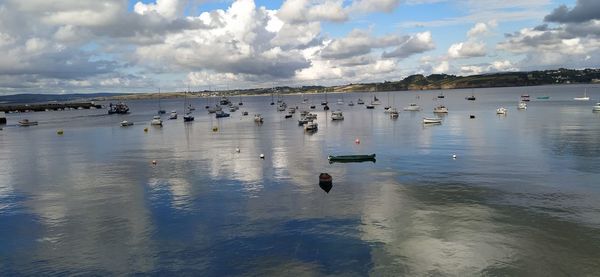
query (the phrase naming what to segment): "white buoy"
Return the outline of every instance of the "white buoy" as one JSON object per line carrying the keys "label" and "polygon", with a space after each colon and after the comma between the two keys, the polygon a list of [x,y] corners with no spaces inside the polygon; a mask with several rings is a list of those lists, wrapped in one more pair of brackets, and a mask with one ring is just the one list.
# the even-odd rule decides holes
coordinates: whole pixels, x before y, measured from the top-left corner
{"label": "white buoy", "polygon": [[456,159],[457,157],[456,153],[455,155],[454,153],[452,156],[453,159]]}
{"label": "white buoy", "polygon": [[236,148],[236,150],[234,150],[238,153],[240,153],[240,148]]}
{"label": "white buoy", "polygon": [[263,159],[265,158],[265,155],[264,154],[260,154],[260,158]]}

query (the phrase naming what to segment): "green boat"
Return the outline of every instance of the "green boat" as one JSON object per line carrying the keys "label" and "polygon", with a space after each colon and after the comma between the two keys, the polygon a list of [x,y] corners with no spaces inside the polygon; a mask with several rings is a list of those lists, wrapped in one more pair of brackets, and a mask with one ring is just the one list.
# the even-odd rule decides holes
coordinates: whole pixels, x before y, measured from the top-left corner
{"label": "green boat", "polygon": [[551,97],[547,96],[540,96],[535,99],[548,99]]}
{"label": "green boat", "polygon": [[363,162],[370,161],[375,162],[375,157],[376,157],[375,153],[370,155],[344,155],[334,156],[330,155],[329,154],[328,159],[330,163],[337,162],[341,163],[358,162]]}

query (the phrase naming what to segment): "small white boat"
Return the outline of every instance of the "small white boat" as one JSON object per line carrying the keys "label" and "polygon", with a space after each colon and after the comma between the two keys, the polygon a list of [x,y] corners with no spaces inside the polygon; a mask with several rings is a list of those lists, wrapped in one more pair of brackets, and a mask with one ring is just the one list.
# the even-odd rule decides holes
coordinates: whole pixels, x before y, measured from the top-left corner
{"label": "small white boat", "polygon": [[365,103],[364,100],[363,100],[359,98],[357,101],[357,104],[362,105]]}
{"label": "small white boat", "polygon": [[403,108],[405,112],[406,111],[420,111],[421,109],[421,107],[414,103],[412,103],[408,106]]}
{"label": "small white boat", "polygon": [[19,121],[18,122],[19,126],[25,127],[38,125],[38,122],[36,121],[29,121],[28,119],[24,119]]}
{"label": "small white boat", "polygon": [[343,120],[344,118],[343,114],[339,109],[338,111],[334,111],[331,116],[332,120]]}
{"label": "small white boat", "polygon": [[390,108],[389,111],[390,116],[393,120],[394,119],[399,117],[399,113],[397,109],[395,108]]}
{"label": "small white boat", "polygon": [[591,98],[587,96],[587,89],[585,89],[584,94],[584,96],[582,97],[577,97],[573,98],[574,100],[579,101],[589,101],[590,99]]}
{"label": "small white boat", "polygon": [[596,103],[594,107],[593,105],[593,111],[600,111],[600,103]]}
{"label": "small white boat", "polygon": [[506,115],[507,113],[507,109],[503,107],[501,107],[496,110],[496,114],[501,115]]}
{"label": "small white boat", "polygon": [[337,102],[338,105],[343,105],[344,103],[345,102],[341,99],[338,99]]}
{"label": "small white boat", "polygon": [[354,104],[351,100],[348,105],[349,106],[354,106]]}
{"label": "small white boat", "polygon": [[161,116],[154,116],[151,122],[151,126],[152,125],[162,126],[163,122],[161,118],[159,117]]}
{"label": "small white boat", "polygon": [[178,117],[178,115],[176,111],[171,111],[170,116],[169,114],[169,119],[172,120],[177,119]]}
{"label": "small white boat", "polygon": [[119,124],[123,127],[131,126],[135,124],[132,122],[130,122],[126,120],[123,121]]}
{"label": "small white boat", "polygon": [[448,113],[448,109],[444,105],[440,105],[436,107],[433,110],[434,113]]}
{"label": "small white boat", "polygon": [[441,118],[423,118],[423,124],[441,124],[442,120]]}
{"label": "small white boat", "polygon": [[519,103],[517,108],[520,110],[523,110],[527,109],[527,103],[522,101],[520,102]]}
{"label": "small white boat", "polygon": [[254,117],[254,121],[258,123],[262,123],[264,119],[263,118],[261,115],[262,114],[255,114]]}
{"label": "small white boat", "polygon": [[304,126],[305,131],[316,131],[318,128],[318,124],[315,122],[311,121],[307,123]]}
{"label": "small white boat", "polygon": [[285,111],[287,106],[284,104],[280,105],[279,105],[277,109],[279,111]]}

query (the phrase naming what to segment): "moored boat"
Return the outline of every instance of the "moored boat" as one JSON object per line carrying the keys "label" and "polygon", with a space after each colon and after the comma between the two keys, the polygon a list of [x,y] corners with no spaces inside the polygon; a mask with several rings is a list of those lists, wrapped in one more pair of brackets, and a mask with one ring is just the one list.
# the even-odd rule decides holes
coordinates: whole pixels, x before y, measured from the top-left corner
{"label": "moored boat", "polygon": [[600,103],[596,103],[594,107],[593,105],[593,111],[600,111]]}
{"label": "moored boat", "polygon": [[389,112],[391,118],[394,119],[399,117],[399,113],[397,109],[395,108],[391,108]]}
{"label": "moored boat", "polygon": [[178,115],[176,111],[171,111],[170,116],[169,114],[169,119],[172,120],[177,119],[178,117]]}
{"label": "moored boat", "polygon": [[332,120],[343,120],[344,118],[342,111],[338,110],[339,111],[334,111],[331,116]]}
{"label": "moored boat", "polygon": [[442,119],[440,118],[423,118],[423,124],[440,124],[442,123]]}
{"label": "moored boat", "polygon": [[304,130],[307,131],[316,131],[318,128],[318,124],[315,122],[311,121],[309,122],[304,125]]}
{"label": "moored boat", "polygon": [[579,101],[589,101],[590,99],[591,98],[587,96],[587,89],[585,89],[584,94],[584,96],[582,97],[577,97],[573,98],[574,100]]}
{"label": "moored boat", "polygon": [[530,100],[530,96],[528,94],[525,94],[521,95],[521,101],[525,102],[529,102]]}
{"label": "moored boat", "polygon": [[218,111],[215,114],[217,119],[218,118],[223,118],[228,117],[231,115],[228,113],[226,113],[222,111]]}
{"label": "moored boat", "polygon": [[156,115],[158,116],[154,116],[150,123],[151,125],[162,126],[163,122],[160,116]]}
{"label": "moored boat", "polygon": [[412,103],[408,106],[403,108],[405,112],[406,111],[420,111],[421,109],[422,108],[415,103]]}
{"label": "moored boat", "polygon": [[433,110],[434,113],[448,113],[448,108],[443,105],[438,105],[440,106],[436,106]]}
{"label": "moored boat", "polygon": [[134,123],[126,120],[123,120],[123,122],[122,120],[120,124],[122,127],[126,127],[134,125]]}
{"label": "moored boat", "polygon": [[526,102],[522,102],[522,101],[518,103],[518,107],[516,107],[520,110],[524,110],[527,109],[527,104]]}
{"label": "moored boat", "polygon": [[184,123],[185,122],[189,122],[194,121],[195,117],[194,119],[194,116],[189,112],[183,116]]}
{"label": "moored boat", "polygon": [[108,114],[127,114],[129,111],[129,107],[125,104],[122,102],[120,103],[114,104],[110,103],[109,106]]}
{"label": "moored boat", "polygon": [[337,162],[343,162],[341,163],[348,162],[361,162],[370,161],[375,162],[376,154],[371,154],[369,155],[337,155],[339,156],[330,155],[329,154],[328,159],[330,163]]}
{"label": "moored boat", "polygon": [[261,114],[255,114],[254,117],[254,121],[258,123],[262,123],[263,121],[263,116],[262,118]]}
{"label": "moored boat", "polygon": [[38,122],[36,121],[31,121],[27,119],[23,119],[19,121],[18,122],[19,126],[25,127],[38,125]]}
{"label": "moored boat", "polygon": [[501,108],[496,109],[496,114],[501,115],[506,115],[507,113],[507,109],[503,107],[499,107]]}
{"label": "moored boat", "polygon": [[357,101],[358,106],[359,105],[363,105],[364,103],[364,99],[363,101],[360,97]]}

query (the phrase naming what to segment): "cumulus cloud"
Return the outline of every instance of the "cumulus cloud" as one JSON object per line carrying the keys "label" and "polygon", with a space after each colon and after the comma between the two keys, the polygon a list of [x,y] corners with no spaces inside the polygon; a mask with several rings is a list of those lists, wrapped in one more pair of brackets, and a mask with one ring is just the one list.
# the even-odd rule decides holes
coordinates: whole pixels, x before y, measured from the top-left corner
{"label": "cumulus cloud", "polygon": [[453,44],[449,47],[448,52],[448,57],[455,59],[462,58],[481,57],[486,55],[485,45],[483,42],[471,41],[463,42]]}
{"label": "cumulus cloud", "polygon": [[349,33],[347,37],[335,40],[327,45],[322,51],[321,56],[327,59],[343,59],[366,54],[370,53],[373,48],[383,48],[398,45],[402,40],[402,38],[393,35],[380,37],[373,37],[368,31],[355,29]]}
{"label": "cumulus cloud", "polygon": [[497,25],[497,21],[493,20],[486,23],[482,22],[480,22],[476,23],[467,33],[468,37],[470,38],[475,37],[481,35],[489,34],[491,30],[491,28],[495,28]]}
{"label": "cumulus cloud", "polygon": [[575,7],[571,9],[564,5],[562,5],[557,8],[551,13],[545,16],[544,20],[548,22],[569,23],[579,23],[591,20],[600,20],[600,1],[594,0],[577,0]]}
{"label": "cumulus cloud", "polygon": [[428,31],[409,36],[405,36],[402,43],[396,48],[390,52],[384,52],[382,55],[383,58],[396,58],[403,59],[415,54],[423,53],[430,50],[434,49],[435,45],[432,38],[431,33]]}
{"label": "cumulus cloud", "polygon": [[344,21],[348,19],[348,11],[344,9],[342,0],[328,0],[316,2],[317,1],[303,0],[286,0],[282,5],[277,14],[278,17],[284,21],[292,23],[298,23],[312,21],[321,21],[325,20],[330,21]]}

